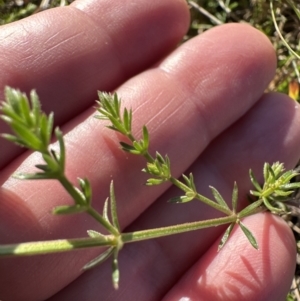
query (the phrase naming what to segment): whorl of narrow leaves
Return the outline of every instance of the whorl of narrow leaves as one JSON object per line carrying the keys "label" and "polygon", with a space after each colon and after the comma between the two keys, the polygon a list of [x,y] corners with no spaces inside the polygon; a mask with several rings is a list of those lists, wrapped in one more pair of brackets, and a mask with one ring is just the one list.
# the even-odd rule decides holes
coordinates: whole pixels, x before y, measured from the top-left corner
{"label": "whorl of narrow leaves", "polygon": [[132,121],[132,111],[130,108],[129,112],[126,107],[123,111],[123,116],[121,116],[121,101],[116,93],[112,94],[108,93],[104,93],[99,91],[98,92],[99,101],[97,101],[98,106],[97,110],[100,114],[95,116],[95,118],[105,120],[110,120],[112,124],[107,127],[113,130],[117,131],[126,136],[131,135]]}
{"label": "whorl of narrow leaves", "polygon": [[139,155],[143,155],[147,154],[149,146],[149,135],[148,130],[146,126],[143,126],[143,138],[139,141],[132,141],[132,145],[128,144],[124,142],[120,142],[122,149],[123,150],[132,154]]}
{"label": "whorl of narrow leaves", "polygon": [[279,203],[284,203],[287,199],[296,189],[300,188],[300,182],[290,183],[291,180],[299,174],[295,171],[291,170],[284,172],[284,167],[282,163],[277,162],[272,165],[265,163],[263,169],[264,183],[262,187],[256,179],[252,171],[249,172],[251,181],[256,190],[251,190],[250,193],[258,198],[266,207],[270,211],[276,213],[284,213],[284,206],[279,206]]}
{"label": "whorl of narrow leaves", "polygon": [[1,134],[4,138],[19,145],[36,151],[47,152],[47,148],[50,142],[53,129],[53,112],[48,116],[42,112],[38,97],[34,89],[30,94],[30,103],[26,95],[18,90],[7,87],[5,89],[5,100],[1,105],[0,109],[1,113],[1,117],[11,128],[14,134]]}
{"label": "whorl of narrow leaves", "polygon": [[169,180],[171,177],[171,172],[170,161],[167,155],[166,155],[164,159],[157,151],[156,153],[156,157],[153,162],[148,162],[146,167],[142,171],[156,177],[148,179],[146,184],[150,186],[153,185],[158,185]]}
{"label": "whorl of narrow leaves", "polygon": [[46,164],[37,164],[36,168],[40,171],[33,174],[19,174],[14,176],[23,179],[56,179],[64,172],[65,164],[65,148],[62,134],[58,127],[55,130],[55,135],[58,140],[60,151],[59,155],[56,151],[48,149],[51,141],[53,126],[53,115],[51,112],[48,116],[41,111],[41,106],[37,94],[33,89],[30,94],[30,102],[27,97],[27,96],[18,90],[7,87],[5,89],[5,100],[1,105],[0,110],[1,114],[0,116],[11,128],[14,134],[2,134],[2,137],[6,139],[31,150],[40,152]]}
{"label": "whorl of narrow leaves", "polygon": [[189,177],[183,174],[182,176],[185,182],[185,186],[183,186],[183,189],[185,193],[185,195],[177,197],[174,197],[169,200],[169,202],[174,203],[184,203],[189,202],[195,199],[198,193],[194,182],[194,178],[192,172],[191,174],[190,172]]}

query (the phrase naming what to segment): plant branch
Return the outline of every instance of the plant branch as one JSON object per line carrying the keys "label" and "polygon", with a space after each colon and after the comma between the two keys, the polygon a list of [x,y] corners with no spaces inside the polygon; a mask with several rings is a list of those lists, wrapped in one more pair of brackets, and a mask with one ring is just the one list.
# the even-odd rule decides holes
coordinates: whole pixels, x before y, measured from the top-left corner
{"label": "plant branch", "polygon": [[116,238],[112,235],[107,235],[107,236],[95,238],[88,238],[68,239],[47,241],[31,242],[22,243],[18,244],[4,245],[0,245],[0,257],[9,256],[27,256],[52,253],[65,252],[83,248],[99,247],[103,246],[116,245]]}
{"label": "plant branch", "polygon": [[[70,239],[34,242],[6,245],[0,245],[0,257],[7,256],[26,256],[51,253],[64,252],[85,248],[99,247],[112,246],[117,247],[120,242],[124,243],[131,243],[139,241],[178,234],[226,224],[231,223],[237,223],[239,220],[239,214],[230,216],[194,222],[185,223],[176,225],[145,230],[123,233],[119,235],[104,235],[86,238]],[[256,208],[256,210],[252,211],[242,217],[244,217],[266,210],[263,208]]]}

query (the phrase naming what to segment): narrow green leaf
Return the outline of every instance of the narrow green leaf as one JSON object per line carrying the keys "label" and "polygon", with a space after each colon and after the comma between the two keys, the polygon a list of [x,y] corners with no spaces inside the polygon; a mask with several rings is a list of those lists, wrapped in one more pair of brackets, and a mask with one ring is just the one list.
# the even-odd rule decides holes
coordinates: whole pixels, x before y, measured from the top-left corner
{"label": "narrow green leaf", "polygon": [[[19,104],[20,102],[20,98],[24,97],[23,96],[21,92],[19,90],[11,88],[7,86],[5,88],[5,97],[6,101],[16,113],[20,116],[22,115],[21,112]],[[25,96],[26,98],[26,95]]]}
{"label": "narrow green leaf", "polygon": [[262,201],[263,202],[261,199],[249,205],[241,211],[240,211],[238,215],[239,215],[239,218],[242,218],[248,215],[252,212],[257,208],[262,205]]}
{"label": "narrow green leaf", "polygon": [[44,147],[45,148],[49,145],[51,137],[51,133],[49,137],[48,130],[48,122],[47,117],[46,115],[42,115],[40,118],[39,126],[38,124],[37,127],[39,127],[40,131],[39,132],[39,136],[41,140]]}
{"label": "narrow green leaf", "polygon": [[103,218],[107,221],[109,222],[108,213],[108,204],[109,198],[107,198],[104,203],[103,212]]}
{"label": "narrow green leaf", "polygon": [[1,134],[1,137],[20,146],[22,147],[26,147],[27,145],[27,144],[23,142],[23,140],[13,135],[9,134]]}
{"label": "narrow green leaf", "polygon": [[109,118],[101,113],[102,114],[96,115],[93,116],[93,117],[100,120],[109,120]]}
{"label": "narrow green leaf", "polygon": [[17,122],[22,123],[23,123],[23,119],[16,113],[15,113],[7,103],[2,103],[0,109],[3,114],[0,115],[0,118],[5,121],[5,122],[9,124],[14,120]]}
{"label": "narrow green leaf", "polygon": [[98,111],[100,114],[101,115],[96,115],[96,116],[98,119],[109,120],[111,115],[102,105],[100,102],[99,106]]}
{"label": "narrow green leaf", "polygon": [[[111,125],[107,125],[106,127],[114,131],[119,132],[120,132],[120,130],[112,124]],[[111,121],[110,117],[109,120]]]}
{"label": "narrow green leaf", "polygon": [[128,130],[131,134],[132,126],[132,109],[129,110],[128,126]]}
{"label": "narrow green leaf", "polygon": [[119,142],[123,150],[129,152],[133,150],[135,150],[135,148],[133,146],[121,141],[122,142]]}
{"label": "narrow green leaf", "polygon": [[41,106],[38,95],[37,94],[35,90],[31,90],[30,95],[31,102],[32,106],[32,113],[34,118],[34,122],[35,126],[38,126],[39,124],[41,113]]}
{"label": "narrow green leaf", "polygon": [[114,107],[113,105],[115,113],[118,118],[120,118],[120,106],[121,102],[118,97],[117,93],[113,93],[115,94],[111,95],[111,99],[113,99]]}
{"label": "narrow green leaf", "polygon": [[191,182],[189,177],[188,177],[184,174],[182,174],[183,179],[185,180],[186,184],[190,189],[191,187]]}
{"label": "narrow green leaf", "polygon": [[293,170],[288,170],[288,171],[281,175],[279,179],[280,179],[281,182],[282,180],[282,184],[286,184],[290,182],[291,179],[299,175],[299,173],[298,173]]}
{"label": "narrow green leaf", "polygon": [[213,195],[215,199],[218,203],[220,205],[225,208],[230,209],[225,201],[219,192],[214,187],[210,186],[208,187],[210,188]]}
{"label": "narrow green leaf", "polygon": [[227,242],[230,235],[234,227],[235,223],[231,223],[226,230],[223,236],[220,241],[218,248],[218,252],[223,248],[226,242]]}
{"label": "narrow green leaf", "polygon": [[13,175],[14,178],[22,180],[36,180],[53,179],[57,179],[58,175],[57,173],[53,172],[44,172],[42,173],[29,174],[23,173],[18,173]]}
{"label": "narrow green leaf", "polygon": [[162,176],[165,177],[169,178],[171,176],[169,168],[167,164],[163,164],[162,167],[162,172],[163,170]]}
{"label": "narrow green leaf", "polygon": [[284,166],[283,163],[276,162],[272,164],[272,169],[274,172],[276,176],[276,177],[281,174],[284,170]]}
{"label": "narrow green leaf", "polygon": [[111,211],[112,223],[115,228],[120,232],[120,227],[118,219],[117,211],[117,207],[115,195],[113,181],[111,181],[110,188],[110,205]]}
{"label": "narrow green leaf", "polygon": [[175,197],[171,198],[168,202],[173,203],[186,203],[191,201],[195,198],[193,194],[193,196],[188,196],[184,195],[184,196]]}
{"label": "narrow green leaf", "polygon": [[101,102],[101,101],[103,97],[104,92],[98,90],[97,93],[99,101],[96,102],[100,104],[98,105],[102,105]]}
{"label": "narrow green leaf", "polygon": [[274,193],[275,193],[279,196],[281,196],[285,197],[291,195],[294,191],[293,190],[289,191],[275,190]]}
{"label": "narrow green leaf", "polygon": [[185,196],[179,196],[177,197],[173,197],[168,200],[169,203],[182,203],[182,198]]}
{"label": "narrow green leaf", "polygon": [[10,125],[13,131],[24,143],[29,149],[33,150],[37,150],[37,151],[41,150],[41,142],[32,131],[25,126],[19,123],[16,123],[14,120]]}
{"label": "narrow green leaf", "polygon": [[84,190],[85,182],[85,180],[81,178],[78,177],[77,179],[79,183],[81,190]]}
{"label": "narrow green leaf", "polygon": [[263,169],[264,182],[268,182],[269,174],[269,167],[268,169],[269,165],[268,163],[265,163]]}
{"label": "narrow green leaf", "polygon": [[48,115],[48,119],[46,115],[47,123],[47,135],[48,137],[47,140],[49,144],[50,142],[53,130],[54,122],[54,113],[52,112]]}
{"label": "narrow green leaf", "polygon": [[205,202],[203,203],[207,203],[211,202],[216,203],[214,201],[198,193],[196,197],[196,199],[200,199],[198,200]]}
{"label": "narrow green leaf", "polygon": [[32,120],[30,114],[30,108],[28,99],[22,95],[23,96],[19,98],[19,103],[21,114],[21,115],[23,118],[23,123],[27,125],[28,127],[32,127],[33,125]]}
{"label": "narrow green leaf", "polygon": [[119,142],[121,146],[122,150],[135,155],[139,155],[141,154],[140,151],[136,150],[136,148],[124,142]]}
{"label": "narrow green leaf", "polygon": [[157,179],[151,178],[147,180],[146,185],[150,186],[157,185],[161,184],[162,183],[166,181],[162,179]]}
{"label": "narrow green leaf", "polygon": [[104,235],[99,232],[92,230],[87,230],[87,235],[88,233],[89,237],[94,238],[105,238],[105,235]]}
{"label": "narrow green leaf", "polygon": [[293,177],[294,179],[294,177],[299,175],[300,174],[292,170],[288,170],[290,171],[287,171],[283,174],[280,176],[280,180],[285,184],[289,182]]}
{"label": "narrow green leaf", "polygon": [[279,189],[285,190],[296,189],[300,188],[300,182],[295,182],[297,183],[291,183],[285,184],[280,186]]}
{"label": "narrow green leaf", "polygon": [[113,127],[109,126],[107,127],[109,128],[119,132],[122,134],[127,135],[126,130],[123,125],[120,121],[120,120],[116,118],[113,116],[109,116],[109,118],[111,122],[113,125]]}
{"label": "narrow green leaf", "polygon": [[130,127],[131,127],[129,123],[129,114],[127,108],[125,108],[123,114],[123,123],[125,128],[129,133],[130,131]]}
{"label": "narrow green leaf", "polygon": [[92,260],[83,267],[83,270],[87,270],[92,268],[102,263],[112,255],[114,250],[114,247],[110,247],[104,252]]}
{"label": "narrow green leaf", "polygon": [[261,196],[261,192],[257,192],[257,191],[250,190],[250,194],[255,196],[260,197]]}
{"label": "narrow green leaf", "polygon": [[136,141],[131,142],[133,143],[133,148],[134,146],[135,150],[139,152],[140,155],[144,150],[144,149],[140,142]]}
{"label": "narrow green leaf", "polygon": [[196,188],[194,181],[194,178],[192,173],[189,174],[190,181],[191,185],[190,183],[191,187],[191,188],[195,193],[197,191]]}
{"label": "narrow green leaf", "polygon": [[[156,170],[155,168],[157,176],[161,176],[163,173],[162,167],[162,163],[161,163],[157,160],[156,159],[154,163]],[[154,175],[156,174],[154,173],[153,173]]]}
{"label": "narrow green leaf", "polygon": [[234,186],[232,196],[232,207],[235,214],[237,212],[237,208],[238,194],[238,187],[236,182],[234,182]]}
{"label": "narrow green leaf", "polygon": [[59,164],[59,156],[58,152],[53,149],[51,149],[49,150],[51,154],[53,159],[54,159],[53,161],[55,164],[56,169],[60,169]]}
{"label": "narrow green leaf", "polygon": [[158,163],[163,164],[165,163],[165,161],[161,154],[158,152],[156,152],[156,158]]}
{"label": "narrow green leaf", "polygon": [[60,169],[59,165],[58,164],[53,156],[54,155],[50,156],[49,154],[42,154],[43,159],[47,164],[48,166],[51,171],[56,171]]}
{"label": "narrow green leaf", "polygon": [[258,249],[258,244],[254,236],[250,230],[240,221],[238,223],[248,240],[255,249]]}
{"label": "narrow green leaf", "polygon": [[269,164],[268,166],[269,178],[272,183],[274,183],[276,180],[276,176],[273,170]]}
{"label": "narrow green leaf", "polygon": [[147,128],[144,124],[143,129],[143,140],[144,150],[146,150],[147,151],[149,147],[149,133]]}
{"label": "narrow green leaf", "polygon": [[262,189],[255,177],[251,169],[250,168],[249,173],[250,179],[253,185],[257,190],[257,191],[261,192],[262,190]]}
{"label": "narrow green leaf", "polygon": [[51,172],[51,169],[47,166],[49,165],[41,164],[36,164],[35,167],[45,172]]}
{"label": "narrow green leaf", "polygon": [[88,208],[78,205],[69,206],[65,205],[66,206],[59,206],[53,209],[52,213],[57,215],[66,214],[72,214],[85,212],[87,209]]}
{"label": "narrow green leaf", "polygon": [[276,213],[280,214],[278,213],[283,213],[284,211],[285,210],[281,209],[275,207],[271,204],[267,198],[263,198],[263,202],[265,206],[270,212]]}
{"label": "narrow green leaf", "polygon": [[113,117],[116,119],[119,117],[115,110],[114,105],[114,103],[112,101],[112,95],[105,93],[104,96],[102,104],[105,109],[109,112],[110,116],[109,116],[110,118]]}
{"label": "narrow green leaf", "polygon": [[79,183],[82,191],[87,205],[89,205],[91,204],[92,190],[90,183],[88,180],[89,179],[84,179],[78,178]]}

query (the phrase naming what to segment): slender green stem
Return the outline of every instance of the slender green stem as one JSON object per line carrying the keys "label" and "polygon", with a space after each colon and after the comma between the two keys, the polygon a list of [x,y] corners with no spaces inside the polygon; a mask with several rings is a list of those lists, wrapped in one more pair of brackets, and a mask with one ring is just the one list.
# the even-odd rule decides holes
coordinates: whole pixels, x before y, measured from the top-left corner
{"label": "slender green stem", "polygon": [[135,137],[131,134],[133,133],[130,133],[126,135],[130,140],[132,142],[136,141]]}
{"label": "slender green stem", "polygon": [[217,226],[234,222],[237,220],[237,216],[235,215],[225,217],[201,221],[186,223],[178,225],[163,227],[154,229],[138,231],[133,232],[129,233],[125,233],[121,234],[121,238],[124,244],[125,243],[151,239],[166,236],[173,235],[186,232],[202,229],[210,227]]}
{"label": "slender green stem", "polygon": [[86,212],[90,215],[96,220],[112,234],[115,235],[119,235],[119,234],[118,230],[114,227],[101,215],[94,209],[91,207],[89,207]]}
{"label": "slender green stem", "polygon": [[[0,257],[9,256],[25,256],[41,254],[64,252],[85,248],[111,246],[117,246],[119,241],[123,243],[130,243],[138,241],[173,235],[181,233],[188,232],[225,224],[237,222],[239,219],[238,215],[232,215],[230,216],[201,221],[187,223],[153,229],[132,232],[114,235],[107,235],[103,237],[83,238],[63,240],[44,241],[23,243],[11,245],[0,245]],[[246,215],[257,213],[257,209],[255,212],[250,212]]]}
{"label": "slender green stem", "polygon": [[153,163],[154,162],[154,158],[152,157],[148,151],[143,155],[146,159],[148,161],[146,162]]}
{"label": "slender green stem", "polygon": [[112,234],[117,235],[119,234],[117,230],[110,224],[108,220],[107,220],[102,216],[94,209],[86,204],[86,203],[80,192],[77,190],[75,188],[69,180],[63,175],[58,179],[59,181],[62,185],[72,197],[75,201],[75,203],[83,206],[88,207],[87,208],[86,212],[96,220],[106,229]]}
{"label": "slender green stem", "polygon": [[82,205],[86,205],[84,200],[80,192],[76,189],[75,188],[73,184],[68,180],[64,174],[57,179],[69,194],[72,197],[76,204]]}
{"label": "slender green stem", "polygon": [[7,256],[26,256],[42,254],[64,252],[84,248],[96,247],[112,245],[116,245],[116,241],[115,237],[111,235],[108,235],[103,238],[87,238],[56,240],[48,241],[30,242],[17,244],[7,245],[0,245],[0,257]]}
{"label": "slender green stem", "polygon": [[225,207],[224,207],[217,203],[212,201],[198,193],[197,194],[195,198],[208,205],[209,206],[214,208],[226,214],[226,215],[230,215],[234,213],[229,209]]}
{"label": "slender green stem", "polygon": [[191,190],[190,188],[179,180],[171,176],[169,180],[173,185],[177,186],[177,187],[185,192],[187,192]]}
{"label": "slender green stem", "polygon": [[[237,222],[240,218],[238,214],[233,214],[229,216],[207,220],[187,223],[171,226],[164,227],[153,229],[132,232],[130,233],[121,233],[121,240],[125,243],[129,243],[144,240],[152,239],[165,236],[173,235],[181,233],[193,231],[211,227],[214,227],[226,224],[233,223]],[[243,215],[243,217],[249,216],[257,213],[265,211],[265,208],[260,207],[253,210]]]}
{"label": "slender green stem", "polygon": [[[195,193],[195,199],[197,199],[201,201],[209,206],[214,208],[224,213],[229,216],[232,215],[232,211],[227,208],[224,207],[217,203],[212,201],[198,193]],[[173,177],[169,178],[170,182],[182,190],[186,192],[191,191],[191,189],[183,183],[177,179]]]}

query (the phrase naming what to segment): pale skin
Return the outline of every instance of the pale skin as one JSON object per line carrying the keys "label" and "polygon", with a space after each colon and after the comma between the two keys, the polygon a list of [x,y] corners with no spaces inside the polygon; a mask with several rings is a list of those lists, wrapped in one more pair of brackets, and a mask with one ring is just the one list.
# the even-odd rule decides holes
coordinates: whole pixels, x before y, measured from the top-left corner
{"label": "pale skin", "polygon": [[[199,193],[210,196],[208,185],[214,185],[230,203],[234,180],[238,183],[240,208],[247,204],[246,194],[251,187],[248,174],[251,167],[261,180],[261,170],[264,162],[282,161],[287,168],[293,168],[299,159],[300,136],[300,114],[297,105],[286,96],[278,94],[262,94],[274,75],[276,58],[273,48],[265,36],[249,26],[234,24],[217,27],[176,48],[187,30],[189,23],[189,10],[184,0],[115,0],[78,0],[70,6],[40,13],[25,20],[0,28],[0,78],[1,94],[5,85],[19,88],[27,92],[35,88],[40,96],[44,110],[54,112],[57,123],[66,135],[68,177],[75,181],[78,176],[90,178],[93,188],[93,204],[100,211],[108,194],[110,180],[114,180],[121,227],[127,231],[152,228],[220,216],[218,212],[196,201],[181,205],[169,204],[166,200],[181,193],[167,184],[156,187],[145,187],[146,175],[140,172],[146,162],[142,158],[122,153],[118,146],[119,136],[105,127],[105,122],[90,118],[95,114],[94,105],[97,90],[117,91],[126,106],[133,109],[134,134],[139,136],[141,128],[145,123],[149,129],[151,142],[150,151],[169,155],[174,176],[193,171]],[[119,291],[112,288],[110,261],[84,274],[81,267],[101,252],[99,248],[62,254],[0,260],[0,299],[12,301],[60,300],[143,301],[262,300],[283,301],[290,287],[294,272],[296,255],[294,238],[289,228],[280,218],[265,213],[245,218],[244,222],[257,238],[260,250],[253,249],[239,229],[235,231],[222,251],[218,253],[217,248],[224,227],[220,227],[131,244],[122,249],[119,260],[121,276]],[[71,203],[70,198],[56,182],[30,182],[11,179],[10,174],[17,170],[30,171],[40,158],[1,139],[0,242],[6,243],[86,236],[86,229],[101,231],[100,227],[86,214],[64,217],[51,216],[50,211],[55,206]],[[1,121],[0,133],[8,130]]]}

